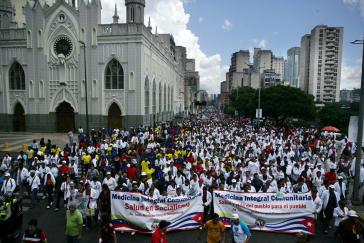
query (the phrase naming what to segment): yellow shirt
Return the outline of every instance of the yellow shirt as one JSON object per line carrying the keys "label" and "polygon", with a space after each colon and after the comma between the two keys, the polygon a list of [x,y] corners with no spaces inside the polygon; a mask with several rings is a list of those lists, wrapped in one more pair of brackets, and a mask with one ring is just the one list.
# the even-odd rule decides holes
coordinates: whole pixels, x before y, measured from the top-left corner
{"label": "yellow shirt", "polygon": [[142,172],[147,172],[148,166],[150,163],[148,160],[144,160],[144,162],[143,160],[141,164]]}
{"label": "yellow shirt", "polygon": [[82,158],[83,163],[86,164],[90,164],[91,160],[91,156],[89,155],[83,155]]}
{"label": "yellow shirt", "polygon": [[217,243],[221,240],[225,230],[225,227],[223,223],[219,221],[217,224],[214,224],[212,220],[210,220],[205,224],[205,228],[208,230],[207,237],[207,242],[210,243]]}
{"label": "yellow shirt", "polygon": [[149,168],[151,169],[147,168],[145,172],[146,172],[147,176],[148,179],[152,178],[153,173],[154,175],[155,169],[153,168]]}

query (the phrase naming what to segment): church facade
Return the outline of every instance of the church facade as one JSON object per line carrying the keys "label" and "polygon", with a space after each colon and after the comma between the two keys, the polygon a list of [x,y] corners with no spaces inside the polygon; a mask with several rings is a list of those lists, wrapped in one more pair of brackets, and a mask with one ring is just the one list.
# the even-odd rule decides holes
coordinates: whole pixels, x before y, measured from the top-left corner
{"label": "church facade", "polygon": [[11,131],[23,131],[64,132],[73,130],[80,126],[86,127],[86,99],[90,128],[127,128],[141,126],[152,126],[155,122],[171,120],[176,115],[186,112],[185,105],[185,63],[179,47],[175,45],[173,35],[152,33],[152,27],[144,25],[144,16],[145,0],[125,0],[126,10],[126,23],[119,23],[116,7],[114,16],[110,16],[111,24],[101,24],[101,0],[86,1],[82,0],[57,0],[51,7],[36,0],[34,5],[27,3],[23,9],[26,24],[19,29],[14,21],[13,9],[9,0],[4,0],[0,9],[0,130]]}

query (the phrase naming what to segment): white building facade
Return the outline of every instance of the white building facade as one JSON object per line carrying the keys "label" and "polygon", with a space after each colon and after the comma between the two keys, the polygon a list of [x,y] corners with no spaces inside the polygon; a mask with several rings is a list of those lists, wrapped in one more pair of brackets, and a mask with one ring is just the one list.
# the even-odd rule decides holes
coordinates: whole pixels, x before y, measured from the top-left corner
{"label": "white building facade", "polygon": [[[127,23],[118,24],[118,16],[116,8],[112,24],[101,24],[101,1],[97,0],[86,3],[82,0],[66,2],[62,0],[57,0],[52,6],[42,5],[37,0],[34,6],[28,3],[24,6],[25,27],[19,28],[4,20],[5,13],[4,8],[0,9],[1,18],[0,41],[0,130],[65,132],[80,126],[86,127],[86,93],[88,100],[89,128],[127,128],[141,126],[152,126],[155,122],[171,120],[178,112],[184,112],[184,68],[181,63],[182,57],[176,54],[173,36],[153,34],[150,26],[146,27],[144,23],[145,0],[125,0]],[[169,39],[167,46],[165,38]]]}

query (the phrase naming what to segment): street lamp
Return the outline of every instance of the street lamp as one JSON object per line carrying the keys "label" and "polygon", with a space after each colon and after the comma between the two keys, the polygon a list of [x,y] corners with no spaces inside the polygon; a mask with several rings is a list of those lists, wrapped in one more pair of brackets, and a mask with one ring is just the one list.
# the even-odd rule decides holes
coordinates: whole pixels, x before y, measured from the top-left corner
{"label": "street lamp", "polygon": [[363,143],[362,145],[363,135],[363,130],[364,102],[364,44],[364,37],[363,40],[356,40],[350,43],[352,44],[356,44],[363,45],[362,62],[362,67],[361,84],[360,95],[359,116],[358,123],[357,144],[356,154],[355,171],[354,185],[353,192],[353,202],[359,204],[360,204],[359,194],[360,180],[360,171],[362,155],[362,149]]}
{"label": "street lamp", "polygon": [[84,52],[84,66],[85,90],[85,95],[86,113],[86,130],[87,138],[89,135],[89,123],[88,106],[88,94],[87,81],[87,77],[86,60],[86,46],[85,42],[84,42],[80,40],[79,43],[83,46]]}

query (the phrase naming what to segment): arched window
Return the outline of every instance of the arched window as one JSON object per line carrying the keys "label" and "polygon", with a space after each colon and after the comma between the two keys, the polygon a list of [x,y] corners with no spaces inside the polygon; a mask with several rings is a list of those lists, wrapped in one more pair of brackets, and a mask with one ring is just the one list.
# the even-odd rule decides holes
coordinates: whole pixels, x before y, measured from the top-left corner
{"label": "arched window", "polygon": [[156,84],[154,79],[153,81],[153,99],[152,97],[153,101],[153,114],[156,114]]}
{"label": "arched window", "polygon": [[145,113],[146,115],[149,114],[149,81],[148,77],[146,77],[145,82]]}
{"label": "arched window", "polygon": [[42,48],[43,46],[43,37],[42,30],[38,30],[38,34],[37,41],[38,41],[37,46],[38,48]]}
{"label": "arched window", "polygon": [[34,81],[33,83],[32,79],[29,83],[29,98],[35,98]]}
{"label": "arched window", "polygon": [[135,90],[135,86],[134,88],[135,85],[134,80],[134,72],[130,72],[129,79],[129,90]]}
{"label": "arched window", "polygon": [[166,88],[166,84],[164,84],[164,111],[167,111],[167,97],[166,99],[167,95],[166,97],[167,93]]}
{"label": "arched window", "polygon": [[15,62],[11,67],[9,73],[10,90],[25,90],[25,74],[23,69],[21,65],[17,62]]}
{"label": "arched window", "polygon": [[45,98],[44,82],[42,79],[39,84],[39,98]]}
{"label": "arched window", "polygon": [[96,46],[97,44],[97,31],[95,27],[94,27],[92,31],[92,46]]}
{"label": "arched window", "polygon": [[85,98],[85,88],[86,90],[85,86],[86,88],[85,80],[82,80],[81,83],[81,90],[80,95],[81,93],[81,98]]}
{"label": "arched window", "polygon": [[124,89],[124,73],[123,69],[121,65],[117,60],[114,59],[110,61],[106,67],[105,76],[105,89]]}
{"label": "arched window", "polygon": [[160,82],[159,85],[159,112],[162,112],[162,86]]}
{"label": "arched window", "polygon": [[31,30],[28,30],[27,33],[27,48],[32,48],[32,35]]}
{"label": "arched window", "polygon": [[93,80],[91,90],[92,88],[91,92],[92,90],[91,94],[92,92],[92,98],[97,98],[97,80]]}

